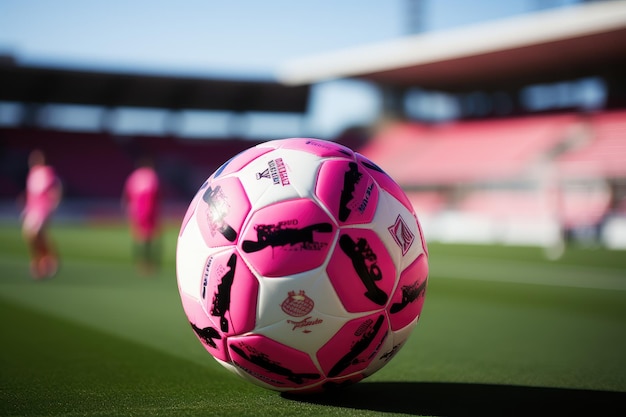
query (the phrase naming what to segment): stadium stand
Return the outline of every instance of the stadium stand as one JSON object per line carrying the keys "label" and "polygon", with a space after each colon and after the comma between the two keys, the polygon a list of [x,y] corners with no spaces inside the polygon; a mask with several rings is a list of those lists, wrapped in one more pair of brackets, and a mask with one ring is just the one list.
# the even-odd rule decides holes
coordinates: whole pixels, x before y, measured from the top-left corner
{"label": "stadium stand", "polygon": [[[544,10],[441,32],[418,33],[384,42],[295,59],[283,66],[280,76],[288,85],[298,85],[338,78],[356,79],[376,84],[383,93],[384,122],[359,151],[380,165],[407,190],[430,241],[495,242],[552,246],[564,236],[626,249],[626,165],[624,148],[626,117],[626,90],[623,75],[626,71],[626,1],[598,1]],[[409,111],[409,102],[418,94],[424,98],[440,96],[456,103],[452,118],[437,118],[435,113]],[[603,93],[589,92],[586,86],[603,85]],[[429,109],[425,101],[420,101],[413,109]]]}
{"label": "stadium stand", "polygon": [[110,108],[117,107],[156,108],[176,110],[184,109],[232,111],[236,112],[257,111],[280,112],[304,112],[308,104],[309,86],[285,87],[275,82],[263,81],[249,81],[128,73],[49,68],[31,65],[20,65],[10,60],[0,60],[0,100],[21,102],[32,104],[63,103],[102,106]]}
{"label": "stadium stand", "polygon": [[554,114],[509,118],[463,121],[434,125],[412,122],[400,122],[386,126],[358,151],[375,161],[403,186],[417,211],[426,224],[425,228],[443,240],[477,241],[476,232],[486,241],[547,245],[561,229],[567,234],[576,234],[578,230],[597,232],[609,214],[624,214],[626,192],[622,189],[626,175],[626,111],[601,111],[590,115],[575,113]]}
{"label": "stadium stand", "polygon": [[[176,130],[176,116],[187,110],[205,112],[216,111],[244,117],[251,112],[285,113],[299,115],[307,111],[310,86],[288,87],[272,81],[252,81],[80,70],[26,65],[9,59],[0,61],[0,103],[17,104],[19,115],[14,123],[0,126],[0,217],[17,218],[15,201],[24,188],[28,153],[35,148],[43,149],[63,180],[65,195],[59,216],[74,219],[104,218],[121,215],[119,201],[124,181],[139,156],[147,154],[154,158],[162,182],[166,214],[178,219],[199,186],[220,165],[232,156],[258,142],[255,138],[242,139],[238,132],[227,132],[221,137],[187,139],[180,136]],[[118,109],[156,109],[168,114],[162,134],[116,134],[114,127]],[[100,111],[95,130],[66,130],[46,126],[47,108],[64,105],[93,107]]]}
{"label": "stadium stand", "polygon": [[[549,246],[563,236],[580,236],[618,248],[626,248],[626,87],[623,80],[626,69],[626,1],[604,1],[526,14],[506,21],[496,21],[444,33],[420,34],[369,46],[296,60],[279,74],[285,84],[157,77],[137,74],[112,74],[0,65],[0,100],[23,102],[27,110],[25,122],[36,118],[28,113],[49,102],[94,104],[108,109],[123,106],[150,107],[175,112],[186,109],[228,110],[239,114],[247,111],[306,112],[310,86],[329,79],[354,78],[376,84],[385,95],[383,114],[373,127],[348,129],[335,139],[373,160],[405,188],[420,217],[427,238],[432,241],[495,242]],[[12,198],[23,186],[26,150],[36,146],[46,149],[63,178],[69,196],[85,200],[118,199],[122,183],[137,156],[148,151],[157,159],[166,197],[184,207],[201,182],[224,160],[255,143],[230,137],[208,140],[187,140],[168,134],[162,137],[133,135],[120,137],[109,133],[82,133],[48,130],[26,125],[0,128],[0,198]],[[458,118],[435,123],[410,116],[403,104],[414,87],[466,98],[478,90],[486,97],[507,96],[512,100],[506,112],[489,105],[492,113],[478,114],[462,106]],[[577,100],[585,91],[579,90],[560,102],[554,96],[582,80],[601,80],[607,95],[591,103]],[[520,102],[528,85],[534,87],[553,103],[552,107],[531,108]]]}
{"label": "stadium stand", "polygon": [[609,247],[626,247],[626,111],[620,110],[599,112],[591,115],[586,119],[588,135],[579,145],[558,156],[555,161],[555,169],[560,181],[563,194],[561,206],[561,213],[564,230],[572,234],[583,234],[587,239],[600,236],[601,240]]}
{"label": "stadium stand", "polygon": [[0,153],[0,199],[14,202],[25,186],[28,153],[35,148],[43,149],[50,163],[56,168],[64,186],[64,208],[70,217],[83,218],[93,217],[102,218],[115,217],[121,215],[119,201],[125,179],[132,170],[137,159],[143,155],[149,155],[155,160],[157,171],[162,180],[163,197],[166,202],[166,214],[176,218],[205,179],[227,159],[252,145],[251,141],[231,138],[204,140],[182,139],[173,137],[121,136],[99,133],[70,132],[28,128],[1,128],[0,135],[2,147]]}
{"label": "stadium stand", "polygon": [[626,111],[605,111],[590,116],[588,121],[590,132],[589,140],[561,156],[556,160],[561,176],[568,178],[586,178],[591,177],[626,178]]}
{"label": "stadium stand", "polygon": [[577,113],[452,122],[438,125],[430,125],[414,122],[402,122],[386,126],[370,142],[360,149],[361,153],[375,161],[405,188],[427,231],[445,241],[451,240],[472,241],[480,240],[532,244],[546,244],[557,231],[556,225],[550,226],[557,214],[546,189],[551,185],[545,175],[551,173],[552,157],[580,140],[580,118]]}
{"label": "stadium stand", "polygon": [[[541,162],[544,155],[562,142],[568,139],[568,134],[577,121],[577,114],[557,115],[470,121],[460,121],[436,125],[420,126],[415,124],[394,128],[396,132],[401,129],[402,134],[386,132],[380,137],[373,137],[373,143],[359,150],[366,156],[375,161],[402,185],[408,188],[424,185],[440,185],[460,183],[497,182],[522,178],[532,170],[534,164]],[[389,142],[389,136],[400,143]]]}

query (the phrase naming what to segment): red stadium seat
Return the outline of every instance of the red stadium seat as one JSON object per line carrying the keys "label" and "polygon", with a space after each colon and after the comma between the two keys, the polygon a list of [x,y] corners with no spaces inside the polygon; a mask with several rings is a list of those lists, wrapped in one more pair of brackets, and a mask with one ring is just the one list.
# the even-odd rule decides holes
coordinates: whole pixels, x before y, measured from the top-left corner
{"label": "red stadium seat", "polygon": [[612,111],[595,114],[590,117],[591,140],[581,146],[562,155],[556,161],[558,169],[562,177],[569,178],[610,177],[626,177],[626,111]]}
{"label": "red stadium seat", "polygon": [[408,187],[429,184],[449,184],[498,181],[518,178],[528,173],[534,163],[540,161],[543,155],[567,138],[567,133],[578,117],[573,114],[565,115],[525,117],[524,118],[472,121],[463,121],[427,127],[411,124],[398,127],[393,127],[374,138],[373,143],[361,150],[364,155],[376,162],[402,185]]}

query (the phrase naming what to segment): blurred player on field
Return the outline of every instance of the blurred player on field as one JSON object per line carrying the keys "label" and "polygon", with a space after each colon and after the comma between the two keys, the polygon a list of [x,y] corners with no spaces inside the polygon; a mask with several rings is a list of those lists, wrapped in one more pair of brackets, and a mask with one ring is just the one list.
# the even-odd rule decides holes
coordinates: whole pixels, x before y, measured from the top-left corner
{"label": "blurred player on field", "polygon": [[160,183],[152,159],[148,157],[142,157],[139,161],[136,168],[129,176],[125,182],[122,199],[122,203],[128,217],[133,245],[133,255],[140,272],[144,274],[154,273],[159,264],[160,252],[158,239],[160,231]]}
{"label": "blurred player on field", "polygon": [[23,236],[27,243],[31,258],[31,263],[30,267],[32,276],[36,279],[50,278],[57,273],[59,261],[58,254],[48,235],[47,228],[51,217],[60,203],[62,195],[62,184],[53,167],[46,164],[46,158],[44,152],[39,149],[34,149],[28,157],[29,171],[26,182],[24,207],[21,215]]}

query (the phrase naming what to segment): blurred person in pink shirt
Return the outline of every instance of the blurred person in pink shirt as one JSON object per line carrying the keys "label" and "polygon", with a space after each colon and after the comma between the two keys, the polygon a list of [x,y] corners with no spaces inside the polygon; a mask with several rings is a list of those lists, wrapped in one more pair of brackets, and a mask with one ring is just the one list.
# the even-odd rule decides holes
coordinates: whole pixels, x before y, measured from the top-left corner
{"label": "blurred person in pink shirt", "polygon": [[122,199],[122,203],[128,218],[133,244],[133,257],[141,273],[148,274],[153,273],[159,265],[160,251],[158,240],[160,229],[160,183],[152,159],[148,157],[143,157],[139,161],[135,170],[130,174],[125,182]]}
{"label": "blurred person in pink shirt", "polygon": [[50,278],[55,275],[58,269],[59,261],[58,254],[48,235],[47,227],[51,217],[60,203],[62,195],[62,184],[53,167],[46,164],[46,157],[43,151],[39,149],[35,149],[30,153],[28,158],[29,170],[26,181],[25,198],[24,205],[21,215],[23,235],[28,246],[31,258],[30,270],[32,276],[36,279]]}

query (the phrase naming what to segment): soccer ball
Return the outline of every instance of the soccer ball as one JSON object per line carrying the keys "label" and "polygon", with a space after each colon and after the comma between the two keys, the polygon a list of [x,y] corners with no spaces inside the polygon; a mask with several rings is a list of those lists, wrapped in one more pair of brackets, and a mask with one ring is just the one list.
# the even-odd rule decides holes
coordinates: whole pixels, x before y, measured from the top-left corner
{"label": "soccer ball", "polygon": [[234,373],[260,386],[281,392],[312,393],[355,383],[384,367],[403,345],[418,322],[424,301],[428,276],[428,252],[421,228],[411,203],[399,185],[370,160],[342,145],[318,139],[290,138],[264,142],[246,150],[227,161],[206,180],[193,199],[183,219],[177,242],[176,257],[177,282],[183,308],[195,334],[206,350],[222,365]]}

